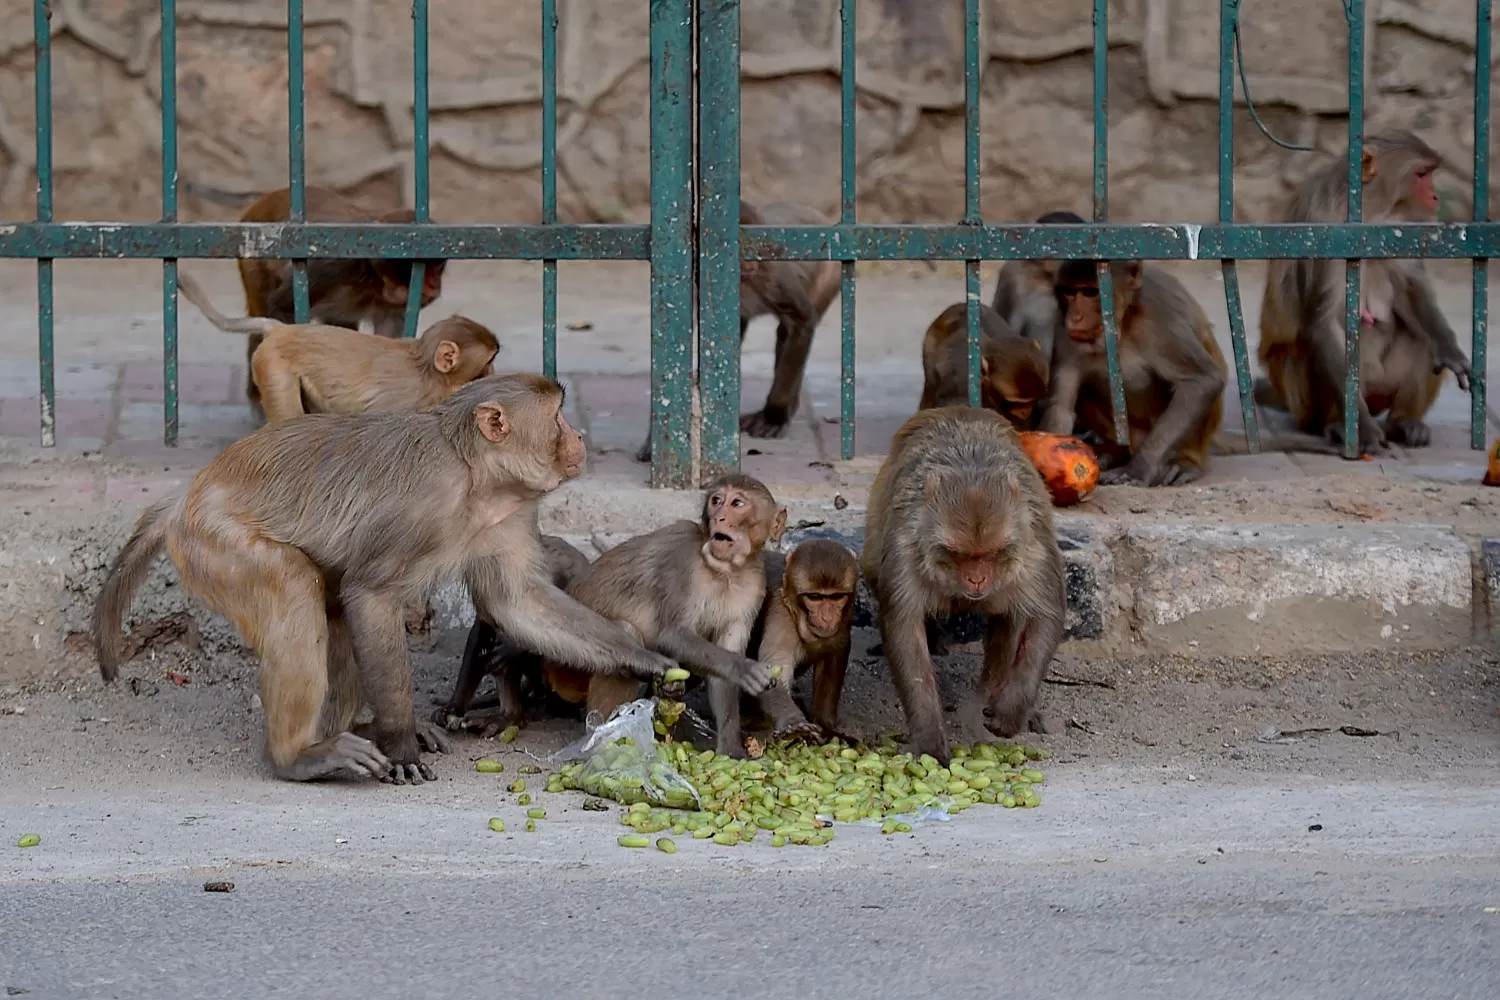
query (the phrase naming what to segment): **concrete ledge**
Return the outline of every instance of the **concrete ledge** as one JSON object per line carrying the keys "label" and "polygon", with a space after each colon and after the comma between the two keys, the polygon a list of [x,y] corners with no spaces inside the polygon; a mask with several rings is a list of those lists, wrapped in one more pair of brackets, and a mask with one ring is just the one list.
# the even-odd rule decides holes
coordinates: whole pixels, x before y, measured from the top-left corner
{"label": "concrete ledge", "polygon": [[[1489,608],[1500,607],[1500,539],[1465,539],[1443,525],[1244,525],[1232,527],[1162,524],[1069,511],[1058,516],[1059,536],[1067,565],[1067,640],[1084,656],[1159,652],[1187,657],[1457,647],[1489,633]],[[70,633],[83,632],[104,574],[150,494],[55,505],[43,524],[20,509],[0,511],[0,679],[20,683],[79,668],[65,644]],[[697,513],[700,493],[656,491],[603,479],[573,483],[543,507],[542,530],[564,536],[591,556],[628,536]],[[813,537],[833,538],[859,551],[863,543],[863,498],[853,493],[840,510],[831,489],[776,489],[790,516],[783,549]],[[205,652],[239,647],[233,628],[180,593],[171,566],[163,561],[150,576],[130,616],[138,623],[190,610],[197,624],[196,640]],[[473,610],[460,586],[441,585],[434,596],[436,626],[463,630],[473,621]],[[967,643],[980,638],[978,617],[960,615],[944,624],[951,643]],[[873,628],[876,610],[862,585],[856,608],[856,627]]]}

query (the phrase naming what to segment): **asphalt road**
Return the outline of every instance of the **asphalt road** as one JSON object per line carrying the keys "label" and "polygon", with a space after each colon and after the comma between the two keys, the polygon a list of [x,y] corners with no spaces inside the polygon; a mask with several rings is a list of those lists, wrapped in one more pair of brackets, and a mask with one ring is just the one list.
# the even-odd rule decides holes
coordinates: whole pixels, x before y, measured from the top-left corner
{"label": "asphalt road", "polygon": [[[64,790],[0,795],[0,987],[33,1000],[72,998],[640,997],[1063,998],[1458,1000],[1500,997],[1500,797],[1489,769],[1437,775],[1430,781],[1323,780],[1305,775],[1192,775],[1155,768],[1057,768],[1040,810],[976,810],[901,838],[849,827],[827,848],[718,847],[680,837],[677,855],[617,848],[615,816],[578,811],[577,802],[549,796],[541,833],[489,834],[486,815],[516,812],[455,790],[286,785],[248,780],[227,790],[138,790],[101,806],[99,795]],[[32,828],[44,833],[41,847],[18,851],[14,838]],[[237,884],[231,894],[205,893],[204,881],[224,878]]]}

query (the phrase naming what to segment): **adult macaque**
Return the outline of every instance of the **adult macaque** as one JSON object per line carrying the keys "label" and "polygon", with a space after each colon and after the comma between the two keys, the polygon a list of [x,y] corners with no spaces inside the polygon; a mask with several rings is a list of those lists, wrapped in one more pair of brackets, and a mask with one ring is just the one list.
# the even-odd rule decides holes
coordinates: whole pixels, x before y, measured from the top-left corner
{"label": "adult macaque", "polygon": [[[362,321],[370,321],[377,336],[399,337],[403,331],[413,261],[400,259],[324,259],[307,261],[310,322],[358,330]],[[295,323],[291,261],[281,259],[243,258],[236,260],[245,294],[247,316],[272,318],[287,324]],[[308,186],[304,195],[307,222],[352,223],[410,223],[415,219],[412,210],[397,210],[373,217],[351,201],[329,189]],[[290,215],[290,189],[284,188],[262,194],[241,216],[242,223],[287,222]],[[446,259],[426,261],[420,304],[424,309],[440,295]],[[252,332],[247,344],[246,361],[249,366],[264,335]],[[258,408],[260,395],[252,377],[247,380],[247,398]]]}
{"label": "adult macaque", "polygon": [[1211,446],[1221,422],[1228,370],[1205,311],[1176,278],[1163,270],[1130,260],[1111,263],[1120,365],[1124,384],[1130,436],[1129,450],[1116,446],[1096,264],[1090,261],[1066,261],[1059,267],[1055,289],[1064,332],[1055,341],[1050,387],[1040,429],[1053,434],[1073,434],[1078,426],[1096,436],[1102,467],[1101,484],[1182,485],[1196,481],[1207,471]]}
{"label": "adult macaque", "polygon": [[[539,679],[543,664],[542,658],[532,650],[519,646],[503,635],[476,609],[476,619],[471,626],[452,695],[434,714],[434,722],[449,728],[478,729],[482,738],[487,738],[506,726],[525,723],[521,681],[528,674]],[[540,539],[548,577],[554,587],[565,590],[588,569],[590,562],[584,554],[561,537],[542,535]],[[496,689],[494,706],[477,706],[475,696],[486,674],[494,678]],[[586,685],[588,674],[579,672]]]}
{"label": "adult macaque", "polygon": [[[1050,359],[1055,331],[1060,317],[1054,291],[1055,279],[1061,261],[1054,259],[1005,261],[999,273],[992,305],[1013,331],[1023,339],[1036,341],[1042,349],[1044,356]],[[1071,211],[1055,211],[1044,214],[1036,220],[1036,224],[1084,224],[1085,220]]]}
{"label": "adult macaque", "polygon": [[[798,407],[806,365],[817,325],[840,290],[840,264],[835,261],[743,261],[741,265],[740,302],[740,334],[742,346],[748,325],[757,316],[772,314],[777,320],[773,381],[762,410],[741,415],[740,427],[743,433],[759,438],[782,438]],[[799,204],[779,203],[759,208],[741,201],[740,225],[820,225],[829,222],[821,213]],[[646,462],[651,460],[650,433],[637,453],[637,460]]]}
{"label": "adult macaque", "polygon": [[[1367,454],[1383,451],[1388,443],[1424,448],[1432,436],[1423,419],[1439,395],[1445,369],[1454,372],[1459,387],[1468,392],[1471,370],[1452,329],[1440,311],[1420,260],[1368,260],[1362,264],[1360,358],[1359,449]],[[1255,385],[1256,402],[1289,412],[1299,430],[1343,443],[1345,359],[1343,260],[1270,260],[1261,308],[1259,358],[1267,376]],[[1362,150],[1363,216],[1365,222],[1429,222],[1437,220],[1438,200],[1432,177],[1442,158],[1417,136],[1405,131],[1367,137]],[[1344,222],[1347,208],[1346,165],[1332,162],[1308,178],[1295,193],[1284,215],[1287,222]],[[1374,419],[1379,413],[1387,414],[1383,429]]]}
{"label": "adult macaque", "polygon": [[861,567],[876,599],[884,652],[904,709],[913,752],[930,754],[946,765],[950,755],[925,625],[932,616],[975,608],[986,615],[983,668],[976,689],[959,712],[967,738],[982,738],[986,729],[1007,739],[1029,727],[1034,733],[1047,730],[1035,706],[1039,689],[1063,633],[1065,608],[1064,565],[1055,536],[1051,500],[1036,469],[1019,448],[1013,427],[996,413],[975,407],[945,407],[918,412],[900,428],[870,490]]}
{"label": "adult macaque", "polygon": [[[1020,430],[1030,428],[1037,404],[1046,396],[1048,384],[1048,362],[1037,342],[1019,338],[996,310],[980,304],[981,405],[1003,415]],[[918,409],[968,404],[968,350],[966,305],[959,302],[946,308],[925,331],[922,349],[924,384]]]}
{"label": "adult macaque", "polygon": [[[403,603],[449,573],[463,573],[478,608],[517,642],[592,670],[627,670],[658,677],[672,662],[643,648],[618,624],[595,615],[550,584],[533,511],[540,497],[583,472],[583,440],[562,415],[563,391],[556,383],[536,375],[507,375],[470,383],[431,411],[360,416],[316,414],[262,429],[232,444],[194,477],[185,494],[149,507],[111,569],[94,609],[93,637],[103,679],[113,681],[121,663],[123,617],[156,555],[165,547],[185,590],[233,623],[259,657],[268,756],[278,777],[309,781],[345,771],[400,783],[432,780],[431,768],[419,760],[419,746],[442,750],[447,739],[414,716],[410,663],[403,626]],[[356,713],[367,702],[374,712],[373,726],[350,729]]]}
{"label": "adult macaque", "polygon": [[796,669],[810,666],[813,671],[812,724],[823,735],[836,734],[838,712],[850,650],[850,633],[859,568],[855,554],[845,546],[824,538],[801,543],[786,557],[767,552],[765,559],[767,593],[746,654],[783,671],[759,697],[760,706],[770,717],[774,736],[797,735],[807,731],[807,720],[790,695]]}
{"label": "adult macaque", "polygon": [[499,344],[492,331],[465,317],[451,317],[431,325],[415,340],[395,340],[337,326],[319,325],[289,325],[264,317],[229,318],[218,312],[201,286],[189,275],[181,274],[178,281],[184,297],[195,304],[212,324],[224,332],[264,335],[262,346],[251,356],[251,382],[258,388],[267,422],[273,424],[310,412],[350,414],[425,409],[448,397],[462,385],[490,374]]}
{"label": "adult macaque", "polygon": [[[570,588],[570,595],[602,616],[631,625],[646,646],[676,659],[683,668],[707,677],[710,702],[717,722],[717,753],[741,757],[746,753],[740,740],[740,687],[757,696],[771,683],[770,666],[744,656],[767,586],[761,550],[784,531],[786,514],[760,480],[737,474],[721,477],[706,488],[700,521],[681,520],[621,543],[602,554]],[[587,708],[589,716],[602,718],[637,696],[639,682],[632,677],[595,675],[588,681]],[[571,660],[551,656],[550,684],[569,683]]]}

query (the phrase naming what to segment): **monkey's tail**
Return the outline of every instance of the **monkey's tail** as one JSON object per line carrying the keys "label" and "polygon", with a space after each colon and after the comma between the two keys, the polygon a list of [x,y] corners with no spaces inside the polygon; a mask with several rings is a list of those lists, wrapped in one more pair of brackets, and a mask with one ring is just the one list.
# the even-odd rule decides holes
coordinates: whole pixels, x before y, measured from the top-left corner
{"label": "monkey's tail", "polygon": [[205,290],[190,274],[179,272],[178,284],[183,296],[193,303],[214,326],[224,332],[234,334],[266,334],[283,325],[277,320],[261,317],[248,317],[234,318],[226,317],[214,307]]}
{"label": "monkey's tail", "polygon": [[168,513],[181,501],[178,497],[152,505],[141,516],[132,535],[115,560],[95,604],[92,622],[93,640],[102,678],[108,683],[116,679],[123,654],[123,621],[136,591],[141,585],[154,560],[164,546]]}

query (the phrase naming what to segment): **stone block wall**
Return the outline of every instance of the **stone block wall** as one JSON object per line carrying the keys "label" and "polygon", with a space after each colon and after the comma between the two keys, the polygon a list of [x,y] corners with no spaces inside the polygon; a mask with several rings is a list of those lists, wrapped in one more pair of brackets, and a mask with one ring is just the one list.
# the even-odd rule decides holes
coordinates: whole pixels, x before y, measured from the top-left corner
{"label": "stone block wall", "polygon": [[[534,0],[432,0],[433,212],[442,221],[540,221],[540,5]],[[1209,221],[1216,217],[1218,6],[1213,0],[1111,0],[1110,205],[1117,220]],[[1087,213],[1091,186],[1091,0],[983,0],[983,213],[992,220],[1021,220],[1058,206]],[[59,219],[149,219],[159,214],[159,4],[154,0],[53,0],[56,204]],[[960,217],[963,203],[962,4],[957,0],[860,0],[859,15],[859,212],[868,221],[950,221]],[[254,193],[287,181],[285,0],[178,0],[179,121],[183,214],[186,219],[233,219]],[[412,132],[409,0],[307,0],[307,177],[377,204],[409,199]],[[643,221],[649,205],[647,0],[559,0],[559,201],[565,221]],[[808,200],[832,213],[837,206],[840,145],[837,0],[745,0],[743,12],[743,167],[746,198]],[[1339,0],[1249,0],[1242,5],[1244,52],[1250,88],[1268,128],[1288,141],[1317,146],[1318,154],[1285,151],[1264,139],[1242,107],[1237,113],[1237,218],[1264,221],[1300,175],[1344,148],[1346,22]],[[1371,127],[1413,127],[1451,160],[1444,182],[1454,211],[1467,211],[1472,162],[1473,10],[1472,0],[1369,0],[1367,119]],[[0,218],[29,219],[34,207],[31,3],[0,4]]]}

